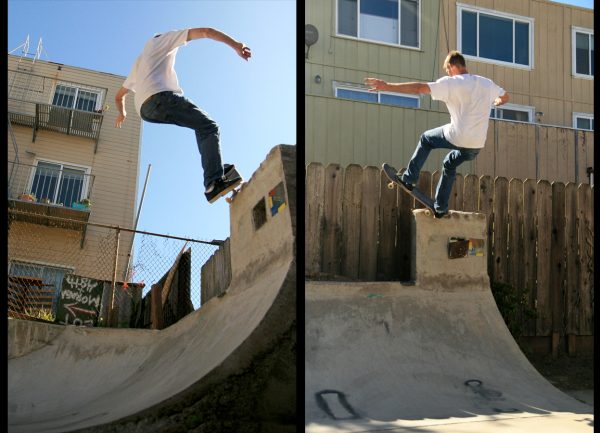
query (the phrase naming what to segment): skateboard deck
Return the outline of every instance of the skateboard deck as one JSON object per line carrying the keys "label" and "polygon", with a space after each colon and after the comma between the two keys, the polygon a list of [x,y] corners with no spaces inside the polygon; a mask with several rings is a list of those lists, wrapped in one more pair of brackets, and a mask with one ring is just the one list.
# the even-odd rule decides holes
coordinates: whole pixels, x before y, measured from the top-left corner
{"label": "skateboard deck", "polygon": [[399,180],[397,174],[397,170],[392,166],[386,163],[381,166],[384,172],[391,182],[388,184],[388,188],[392,189],[396,186],[400,188],[409,194],[415,199],[429,210],[433,215],[435,211],[434,207],[434,203],[432,199],[417,188],[415,187],[411,190],[407,189]]}

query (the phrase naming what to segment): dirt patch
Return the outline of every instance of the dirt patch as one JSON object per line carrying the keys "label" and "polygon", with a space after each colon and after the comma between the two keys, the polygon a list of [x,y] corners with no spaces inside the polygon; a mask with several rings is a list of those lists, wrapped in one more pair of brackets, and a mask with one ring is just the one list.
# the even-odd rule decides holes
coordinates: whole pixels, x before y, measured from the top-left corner
{"label": "dirt patch", "polygon": [[529,353],[524,349],[522,349],[524,353],[535,368],[550,382],[562,391],[581,390],[593,390],[594,386],[593,361],[593,354],[587,354],[583,353],[571,356],[561,352],[555,359],[551,354],[544,355]]}

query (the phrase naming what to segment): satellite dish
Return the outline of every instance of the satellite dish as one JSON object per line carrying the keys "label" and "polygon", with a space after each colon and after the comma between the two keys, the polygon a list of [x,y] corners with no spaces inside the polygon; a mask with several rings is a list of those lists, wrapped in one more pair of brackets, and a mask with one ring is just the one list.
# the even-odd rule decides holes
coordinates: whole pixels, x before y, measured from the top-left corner
{"label": "satellite dish", "polygon": [[318,36],[318,31],[316,27],[310,24],[306,24],[305,27],[305,43],[308,47],[305,58],[308,59],[308,53],[310,49],[310,46],[314,45],[318,40],[319,34]]}

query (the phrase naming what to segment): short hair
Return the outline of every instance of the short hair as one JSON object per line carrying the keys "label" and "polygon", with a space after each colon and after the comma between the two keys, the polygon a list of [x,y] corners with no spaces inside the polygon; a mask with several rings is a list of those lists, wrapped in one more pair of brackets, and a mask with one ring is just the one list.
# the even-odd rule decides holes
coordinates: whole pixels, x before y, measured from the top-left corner
{"label": "short hair", "polygon": [[466,67],[466,63],[465,59],[461,53],[455,50],[452,51],[450,51],[445,60],[443,66],[443,67],[445,71],[448,66],[449,65]]}

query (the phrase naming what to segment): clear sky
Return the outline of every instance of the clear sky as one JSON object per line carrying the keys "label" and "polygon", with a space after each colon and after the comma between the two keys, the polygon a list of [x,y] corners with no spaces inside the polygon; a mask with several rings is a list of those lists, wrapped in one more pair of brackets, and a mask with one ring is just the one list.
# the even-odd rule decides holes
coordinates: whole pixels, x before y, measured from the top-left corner
{"label": "clear sky", "polygon": [[[12,51],[30,37],[30,51],[34,51],[41,36],[44,50],[40,59],[105,72],[126,76],[147,39],[155,33],[193,27],[214,27],[245,43],[252,49],[252,57],[247,63],[226,45],[210,40],[196,40],[179,49],[175,66],[184,95],[201,107],[219,124],[223,162],[234,163],[244,178],[248,179],[263,161],[271,148],[279,144],[296,144],[296,0],[255,1],[251,0],[192,0],[188,1],[124,0],[8,0],[8,51]],[[152,167],[138,228],[142,230],[204,240],[223,239],[229,236],[229,206],[223,198],[210,205],[205,199],[201,163],[193,130],[174,126],[143,123],[138,204],[148,164]],[[115,110],[114,101],[109,99],[110,110]],[[106,123],[103,128],[115,127]]]}

